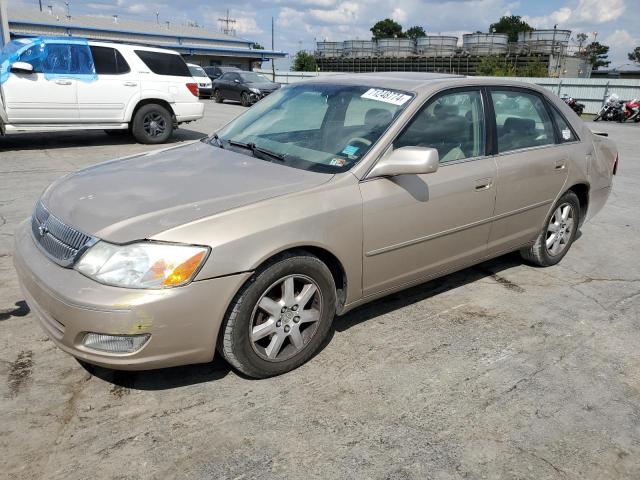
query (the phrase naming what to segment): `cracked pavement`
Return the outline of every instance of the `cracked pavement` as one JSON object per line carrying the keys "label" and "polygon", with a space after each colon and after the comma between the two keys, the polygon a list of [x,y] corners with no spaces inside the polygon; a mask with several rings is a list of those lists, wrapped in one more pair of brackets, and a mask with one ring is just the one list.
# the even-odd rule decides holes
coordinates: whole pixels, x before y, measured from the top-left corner
{"label": "cracked pavement", "polygon": [[[97,132],[27,135],[0,138],[0,451],[0,477],[12,479],[157,478],[366,479],[640,479],[640,227],[640,162],[638,126],[599,123],[596,129],[607,131],[620,148],[620,168],[609,203],[584,229],[562,264],[545,270],[524,265],[517,254],[505,256],[368,304],[337,320],[331,341],[318,356],[302,368],[278,378],[254,381],[238,376],[219,358],[208,364],[145,372],[128,373],[84,367],[52,345],[24,304],[12,266],[13,231],[21,220],[29,215],[37,196],[54,178],[84,166],[151,148]],[[240,106],[207,103],[206,118],[180,130],[175,141],[195,140],[244,110]]]}

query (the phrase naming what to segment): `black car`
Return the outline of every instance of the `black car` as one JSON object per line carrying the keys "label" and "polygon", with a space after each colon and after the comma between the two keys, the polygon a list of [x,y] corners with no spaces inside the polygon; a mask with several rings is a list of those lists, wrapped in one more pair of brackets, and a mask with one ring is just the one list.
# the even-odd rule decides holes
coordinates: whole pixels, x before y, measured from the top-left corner
{"label": "black car", "polygon": [[231,66],[209,66],[204,68],[206,73],[212,81],[218,78],[222,75],[227,72],[236,71],[243,71],[239,68]]}
{"label": "black car", "polygon": [[280,84],[272,82],[262,75],[253,72],[243,71],[237,72],[227,72],[213,82],[213,97],[217,103],[221,103],[225,100],[233,100],[240,101],[243,106],[249,106],[267,95],[280,88]]}

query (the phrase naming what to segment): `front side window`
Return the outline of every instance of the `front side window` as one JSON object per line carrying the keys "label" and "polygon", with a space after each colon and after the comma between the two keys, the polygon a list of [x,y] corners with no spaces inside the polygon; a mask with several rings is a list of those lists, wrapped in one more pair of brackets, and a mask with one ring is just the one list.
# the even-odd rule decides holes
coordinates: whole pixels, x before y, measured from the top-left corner
{"label": "front side window", "polygon": [[476,90],[458,91],[442,95],[431,101],[415,116],[407,127],[394,143],[394,148],[409,146],[429,147],[437,149],[441,163],[482,156],[485,154],[485,124],[482,99],[480,92]]}
{"label": "front side window", "polygon": [[224,128],[218,134],[224,148],[230,148],[242,153],[252,154],[246,145],[256,148],[255,157],[259,154],[258,149],[266,150],[281,163],[301,169],[331,173],[345,171],[360,161],[410,101],[414,95],[406,92],[362,86],[314,83],[287,86],[268,96]]}
{"label": "front side window", "polygon": [[153,73],[160,75],[188,77],[192,76],[186,64],[180,55],[160,52],[141,50],[135,50],[136,55],[142,60]]}
{"label": "front side window", "polygon": [[507,90],[503,91],[493,90],[491,94],[496,120],[498,148],[499,153],[528,148],[554,144],[555,140],[553,126],[542,98],[535,94],[514,90]]}

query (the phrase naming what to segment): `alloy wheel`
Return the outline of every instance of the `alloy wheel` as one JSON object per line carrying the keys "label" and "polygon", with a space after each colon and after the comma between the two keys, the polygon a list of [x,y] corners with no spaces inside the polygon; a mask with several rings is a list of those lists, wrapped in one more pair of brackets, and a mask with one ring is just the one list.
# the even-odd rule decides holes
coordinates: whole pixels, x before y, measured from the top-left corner
{"label": "alloy wheel", "polygon": [[562,253],[566,249],[570,242],[572,237],[575,219],[573,207],[568,203],[562,203],[555,211],[551,218],[547,227],[546,238],[545,243],[547,251],[551,256],[556,256]]}
{"label": "alloy wheel", "polygon": [[316,282],[312,279],[304,275],[289,275],[275,282],[262,294],[253,311],[251,320],[249,334],[252,347],[255,353],[265,360],[275,362],[286,360],[296,355],[306,347],[317,331],[319,322],[322,315],[322,294]]}
{"label": "alloy wheel", "polygon": [[151,137],[157,137],[162,135],[166,132],[167,124],[166,120],[159,112],[150,112],[144,116],[143,121],[143,128],[146,133]]}

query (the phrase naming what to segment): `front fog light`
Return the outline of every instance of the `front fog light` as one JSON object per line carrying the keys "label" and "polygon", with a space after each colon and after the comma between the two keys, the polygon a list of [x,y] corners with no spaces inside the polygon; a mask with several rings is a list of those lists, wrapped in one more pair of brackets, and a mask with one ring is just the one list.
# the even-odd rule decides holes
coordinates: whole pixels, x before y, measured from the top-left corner
{"label": "front fog light", "polygon": [[133,353],[140,349],[150,338],[150,334],[134,335],[110,335],[94,333],[87,333],[83,339],[82,343],[85,347],[106,352],[115,353]]}

